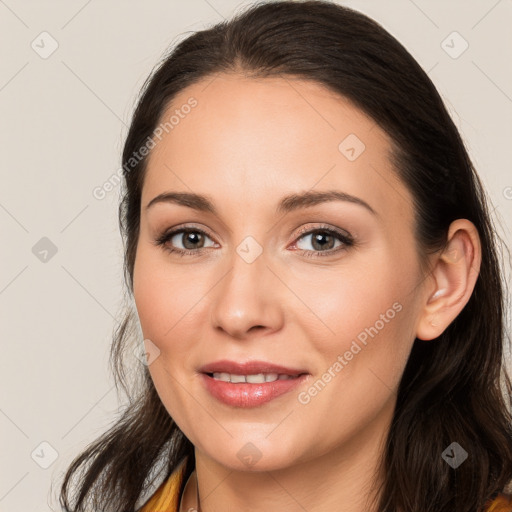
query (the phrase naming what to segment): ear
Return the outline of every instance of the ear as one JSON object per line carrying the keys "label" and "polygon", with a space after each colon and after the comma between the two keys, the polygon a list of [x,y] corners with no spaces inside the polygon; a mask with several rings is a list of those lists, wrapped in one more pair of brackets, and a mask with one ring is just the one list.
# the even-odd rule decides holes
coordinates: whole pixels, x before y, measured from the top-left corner
{"label": "ear", "polygon": [[481,258],[481,247],[478,232],[473,223],[466,219],[459,219],[451,223],[448,232],[446,246],[440,255],[436,255],[433,268],[430,274],[428,282],[426,296],[419,315],[416,330],[416,337],[423,340],[430,340],[439,336],[459,314],[471,297],[480,270]]}

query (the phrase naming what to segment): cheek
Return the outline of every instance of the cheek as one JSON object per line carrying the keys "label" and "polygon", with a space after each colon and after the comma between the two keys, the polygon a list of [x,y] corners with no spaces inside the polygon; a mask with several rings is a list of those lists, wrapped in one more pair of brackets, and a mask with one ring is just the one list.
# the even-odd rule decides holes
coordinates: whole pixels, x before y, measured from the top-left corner
{"label": "cheek", "polygon": [[[165,340],[172,340],[177,331],[181,329],[181,324],[189,322],[195,317],[195,306],[207,292],[207,280],[200,276],[196,275],[193,268],[187,268],[176,265],[172,267],[166,262],[165,255],[159,254],[159,250],[141,248],[137,254],[134,270],[134,296],[144,336],[150,339],[157,345],[165,344]],[[165,347],[159,345],[160,350]]]}
{"label": "cheek", "polygon": [[[304,305],[297,305],[296,310],[302,314],[299,318],[316,320],[317,333],[323,340],[331,338],[337,340],[350,338],[355,336],[366,328],[372,326],[381,319],[381,315],[385,316],[384,321],[395,318],[396,308],[392,307],[396,302],[403,303],[412,285],[407,284],[414,279],[411,273],[410,277],[399,271],[399,267],[382,258],[372,261],[367,259],[356,266],[350,264],[334,269],[319,269],[307,272],[299,268],[291,277],[294,284],[294,291],[307,307],[304,316]],[[316,336],[310,336],[313,341]]]}
{"label": "cheek", "polygon": [[317,369],[322,372],[329,370],[337,375],[336,381],[341,388],[358,390],[354,396],[372,396],[371,385],[379,385],[379,380],[385,382],[387,387],[394,389],[402,375],[414,338],[415,296],[414,290],[417,274],[412,260],[406,260],[407,254],[400,260],[390,254],[381,254],[373,260],[366,259],[361,267],[348,266],[322,276],[319,272],[307,280],[302,277],[296,294],[304,298],[310,311],[300,319],[303,329],[309,332],[308,338],[318,353],[323,367]]}
{"label": "cheek", "polygon": [[[311,424],[312,430],[322,428],[322,423],[327,416],[349,435],[349,429],[358,429],[372,420],[392,397],[400,382],[414,338],[412,321],[415,305],[410,302],[406,275],[401,281],[394,273],[381,271],[373,275],[366,275],[360,278],[346,276],[338,281],[324,280],[323,292],[308,294],[315,312],[330,329],[326,329],[317,321],[310,324],[309,328],[302,322],[303,329],[308,329],[312,352],[320,355],[317,374],[299,398],[299,403],[304,404],[304,420]],[[319,337],[319,325],[326,334]]]}
{"label": "cheek", "polygon": [[134,280],[133,293],[144,338],[150,339],[160,350],[160,354],[148,367],[155,388],[168,413],[182,430],[188,431],[190,402],[190,395],[183,389],[190,389],[192,382],[188,380],[194,372],[189,367],[191,346],[190,339],[187,335],[193,325],[198,323],[197,318],[198,310],[197,303],[205,293],[200,284],[206,280],[190,278],[194,271],[189,269],[185,272],[176,265],[173,269],[161,254],[153,248],[139,247],[134,268]]}

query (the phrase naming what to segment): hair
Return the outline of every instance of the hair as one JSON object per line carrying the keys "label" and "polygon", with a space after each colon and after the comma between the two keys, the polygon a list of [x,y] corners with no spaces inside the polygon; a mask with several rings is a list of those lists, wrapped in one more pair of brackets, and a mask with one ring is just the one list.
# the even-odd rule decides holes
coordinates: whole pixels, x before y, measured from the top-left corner
{"label": "hair", "polygon": [[[396,405],[381,461],[385,477],[379,488],[378,510],[384,512],[475,512],[507,487],[512,476],[512,386],[504,363],[505,339],[506,284],[501,271],[497,241],[499,237],[493,227],[486,194],[459,133],[432,81],[406,49],[378,23],[356,11],[328,1],[274,1],[253,3],[228,20],[189,35],[166,53],[142,87],[123,148],[123,185],[119,211],[119,224],[124,246],[124,277],[127,296],[133,297],[133,274],[139,231],[141,194],[148,158],[132,159],[152,135],[174,96],[191,85],[220,73],[233,73],[256,78],[276,77],[301,79],[323,85],[348,100],[373,119],[390,138],[392,146],[391,159],[394,172],[412,194],[415,217],[415,238],[422,267],[426,269],[427,256],[445,247],[450,222],[463,217],[475,224],[481,239],[482,259],[479,273],[471,298],[456,318],[435,341],[415,340],[399,386]],[[134,335],[136,320],[133,309],[127,307],[114,333],[110,360],[116,381],[130,398],[118,420],[70,463],[60,490],[60,502],[66,511],[84,511],[89,504],[96,510],[135,511],[138,498],[149,489],[152,473],[159,462],[168,477],[186,455],[185,480],[194,469],[194,447],[171,418],[157,394],[146,365],[139,365],[137,386],[127,379],[126,348]],[[440,455],[455,440],[470,454],[468,460],[453,470]],[[81,477],[70,505],[71,483],[79,473]]]}

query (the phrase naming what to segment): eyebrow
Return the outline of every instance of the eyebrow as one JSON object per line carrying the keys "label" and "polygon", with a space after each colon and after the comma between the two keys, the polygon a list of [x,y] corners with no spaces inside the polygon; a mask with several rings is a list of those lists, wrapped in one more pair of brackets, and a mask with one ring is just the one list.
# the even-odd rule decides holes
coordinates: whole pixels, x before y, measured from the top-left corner
{"label": "eyebrow", "polygon": [[[301,193],[296,193],[283,197],[277,206],[275,214],[286,213],[302,208],[311,207],[325,202],[340,201],[348,202],[362,206],[374,215],[378,216],[377,212],[367,203],[363,200],[357,197],[341,191],[333,190],[326,191],[309,191]],[[194,193],[182,192],[165,192],[153,198],[146,206],[146,210],[158,203],[173,203],[216,215],[219,215],[211,199],[207,196]]]}

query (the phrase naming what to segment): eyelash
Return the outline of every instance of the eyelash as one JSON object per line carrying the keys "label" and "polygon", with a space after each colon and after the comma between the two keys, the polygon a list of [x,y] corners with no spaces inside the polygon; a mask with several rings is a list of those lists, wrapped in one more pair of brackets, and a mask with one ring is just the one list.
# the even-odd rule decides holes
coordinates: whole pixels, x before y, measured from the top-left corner
{"label": "eyelash", "polygon": [[[337,248],[324,251],[314,251],[302,249],[296,249],[305,256],[311,258],[330,256],[334,254],[347,249],[355,245],[354,239],[349,235],[343,232],[328,226],[322,225],[314,228],[303,228],[297,235],[296,242],[305,235],[309,235],[317,232],[326,233],[334,236],[340,240],[344,244]],[[193,227],[182,227],[177,229],[165,232],[155,240],[155,244],[162,247],[166,251],[170,253],[174,253],[180,256],[197,256],[201,254],[203,249],[209,248],[202,248],[191,250],[174,248],[166,245],[176,234],[183,233],[199,233],[208,237],[212,238],[209,234],[201,229]]]}

